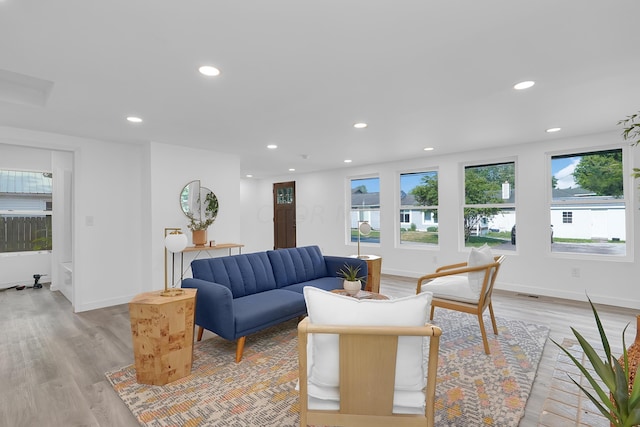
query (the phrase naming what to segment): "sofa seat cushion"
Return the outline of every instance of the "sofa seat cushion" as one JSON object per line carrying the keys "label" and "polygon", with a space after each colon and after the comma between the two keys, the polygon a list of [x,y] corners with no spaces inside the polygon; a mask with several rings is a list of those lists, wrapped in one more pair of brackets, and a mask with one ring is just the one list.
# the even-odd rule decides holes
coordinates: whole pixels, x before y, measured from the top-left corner
{"label": "sofa seat cushion", "polygon": [[305,286],[310,286],[324,290],[329,291],[343,288],[343,283],[344,279],[336,277],[325,277],[291,285],[282,288],[280,289],[287,290],[302,293]]}
{"label": "sofa seat cushion", "polygon": [[328,274],[325,260],[318,246],[306,246],[308,247],[291,248],[266,251],[271,263],[277,287],[279,288],[328,276]]}
{"label": "sofa seat cushion", "polygon": [[234,299],[252,294],[259,293],[276,288],[276,282],[268,256],[265,252],[254,253],[237,255],[214,258],[200,259],[191,262],[191,267],[194,278],[221,284],[230,289]]}
{"label": "sofa seat cushion", "polygon": [[235,317],[235,323],[236,336],[243,336],[306,313],[305,301],[302,294],[295,292],[275,289],[234,299],[232,303]]}

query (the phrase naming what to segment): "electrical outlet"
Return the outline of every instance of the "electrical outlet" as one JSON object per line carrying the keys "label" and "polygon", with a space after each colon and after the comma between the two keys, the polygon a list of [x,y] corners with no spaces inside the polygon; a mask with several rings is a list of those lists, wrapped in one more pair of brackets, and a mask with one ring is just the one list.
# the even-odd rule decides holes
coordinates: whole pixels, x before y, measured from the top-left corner
{"label": "electrical outlet", "polygon": [[433,264],[436,265],[437,265],[438,261],[438,257],[437,256],[433,256]]}
{"label": "electrical outlet", "polygon": [[578,278],[580,277],[580,270],[579,268],[573,267],[571,270],[571,277]]}

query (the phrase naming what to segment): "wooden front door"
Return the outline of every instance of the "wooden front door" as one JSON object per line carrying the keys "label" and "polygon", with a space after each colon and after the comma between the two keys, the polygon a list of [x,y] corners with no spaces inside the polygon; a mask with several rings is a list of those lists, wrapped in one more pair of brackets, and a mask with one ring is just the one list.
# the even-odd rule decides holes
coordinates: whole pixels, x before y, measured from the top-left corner
{"label": "wooden front door", "polygon": [[279,183],[273,185],[274,224],[274,249],[287,248],[296,247],[296,211],[295,188],[295,181]]}

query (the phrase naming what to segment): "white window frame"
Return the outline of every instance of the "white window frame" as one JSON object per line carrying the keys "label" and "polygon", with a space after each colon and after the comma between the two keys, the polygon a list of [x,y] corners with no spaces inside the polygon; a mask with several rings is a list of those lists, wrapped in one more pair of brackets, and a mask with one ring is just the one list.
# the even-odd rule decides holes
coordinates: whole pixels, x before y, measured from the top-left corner
{"label": "white window frame", "polygon": [[[352,218],[352,198],[351,200],[352,180],[378,179],[378,186],[381,187],[382,180],[379,174],[368,174],[366,175],[351,176],[346,177],[345,188],[345,244],[351,246],[356,246],[357,242],[351,242]],[[381,188],[380,189],[378,213],[378,220],[379,224],[374,228],[382,235],[380,228],[382,221],[382,205],[381,201],[382,193]],[[361,241],[360,246],[380,247],[380,243],[364,242]],[[371,211],[366,211],[363,220],[369,221],[373,228],[374,226],[371,219]],[[381,242],[382,237],[380,239]]]}
{"label": "white window frame", "polygon": [[[466,203],[466,168],[473,167],[480,167],[513,163],[514,165],[514,173],[515,185],[517,189],[519,177],[518,172],[518,163],[516,157],[508,157],[506,158],[486,159],[482,161],[477,161],[461,163],[459,168],[461,187],[461,201],[460,220],[458,225],[459,235],[459,245],[460,251],[467,252],[471,251],[472,246],[466,246],[464,224],[464,210],[468,208],[485,208],[512,209],[517,219],[517,196],[515,203],[503,203],[497,204],[493,203],[485,204],[475,204],[471,205]],[[516,252],[517,244],[513,251],[494,248],[491,250],[497,253],[503,253],[512,254]],[[509,191],[514,192],[513,188]]]}
{"label": "white window frame", "polygon": [[[624,203],[625,221],[625,255],[598,254],[587,254],[575,252],[564,252],[552,251],[550,245],[548,249],[550,256],[555,258],[574,259],[595,260],[615,262],[633,262],[634,258],[634,242],[633,217],[634,217],[632,196],[634,192],[633,189],[636,184],[632,175],[632,156],[629,145],[613,144],[611,145],[591,146],[568,149],[550,152],[545,153],[547,169],[545,179],[551,178],[552,174],[551,165],[553,157],[569,155],[578,155],[584,153],[592,153],[600,151],[622,150],[622,165],[623,187],[624,197],[617,199]],[[574,200],[570,201],[553,201],[552,185],[547,185],[547,214],[550,215],[553,206],[567,206],[567,211],[571,210],[569,206],[591,205],[591,206],[600,204],[605,205],[609,202],[605,200],[593,200],[582,202]]]}
{"label": "white window frame", "polygon": [[[427,167],[413,168],[412,169],[396,171],[395,176],[396,181],[395,184],[395,212],[399,212],[407,209],[401,207],[400,201],[401,181],[401,176],[407,174],[415,174],[433,172],[440,178],[440,172],[438,166],[431,166]],[[398,215],[396,215],[395,232],[395,248],[407,248],[425,250],[438,250],[439,248],[440,237],[438,234],[438,244],[402,242],[401,239],[401,226]],[[426,209],[439,210],[439,205],[433,206],[421,206],[420,209]],[[440,183],[438,180],[438,200],[440,200]],[[421,217],[422,225],[426,224],[424,221],[424,212],[422,212]]]}

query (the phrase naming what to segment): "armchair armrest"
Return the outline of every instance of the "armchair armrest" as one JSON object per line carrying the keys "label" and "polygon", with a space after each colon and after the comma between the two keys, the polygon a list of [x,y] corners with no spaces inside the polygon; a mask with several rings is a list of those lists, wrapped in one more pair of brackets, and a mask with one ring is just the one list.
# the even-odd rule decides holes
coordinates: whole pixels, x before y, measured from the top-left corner
{"label": "armchair armrest", "polygon": [[235,339],[235,326],[233,302],[233,297],[230,289],[220,284],[199,279],[187,278],[182,281],[182,288],[194,288],[198,289],[196,300],[195,323],[200,326],[217,334],[226,339],[231,340]]}
{"label": "armchair armrest", "polygon": [[424,282],[432,280],[439,277],[462,274],[472,272],[476,272],[485,271],[485,281],[491,273],[491,269],[498,267],[501,262],[495,257],[496,261],[492,263],[472,267],[468,266],[466,262],[462,263],[447,265],[438,268],[435,273],[422,276],[418,279],[416,290],[416,293],[420,293],[422,285]]}
{"label": "armchair armrest", "polygon": [[441,266],[440,267],[436,269],[436,273],[440,272],[440,271],[458,268],[465,267],[467,266],[467,262],[463,262],[461,263],[453,264]]}

